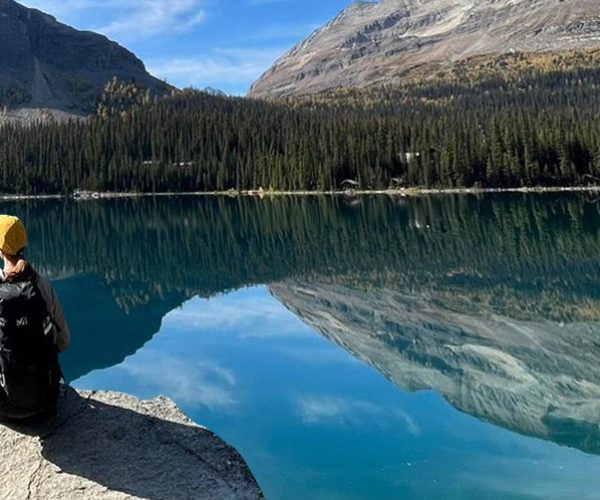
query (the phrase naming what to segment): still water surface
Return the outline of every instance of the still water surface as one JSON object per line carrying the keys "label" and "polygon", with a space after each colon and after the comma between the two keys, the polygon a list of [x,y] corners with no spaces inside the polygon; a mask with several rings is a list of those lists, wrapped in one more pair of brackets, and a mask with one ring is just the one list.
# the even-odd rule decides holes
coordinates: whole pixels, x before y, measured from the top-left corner
{"label": "still water surface", "polygon": [[176,401],[190,417],[214,430],[242,453],[267,496],[272,499],[435,498],[594,498],[600,490],[600,265],[600,203],[583,195],[540,195],[448,196],[407,199],[367,198],[350,201],[330,198],[245,200],[180,197],[156,199],[85,201],[36,201],[5,203],[2,210],[22,216],[30,232],[30,259],[53,279],[73,332],[72,348],[62,357],[66,374],[76,388],[117,390],[148,399],[164,393]]}

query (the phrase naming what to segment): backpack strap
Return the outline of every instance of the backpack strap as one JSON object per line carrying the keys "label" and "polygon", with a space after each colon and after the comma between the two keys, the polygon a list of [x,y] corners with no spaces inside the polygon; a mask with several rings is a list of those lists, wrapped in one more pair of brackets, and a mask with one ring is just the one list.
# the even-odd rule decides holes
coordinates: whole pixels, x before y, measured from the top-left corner
{"label": "backpack strap", "polygon": [[49,332],[52,325],[56,328],[57,332],[62,330],[56,321],[45,298],[43,293],[39,286],[39,277],[38,273],[34,271],[34,272],[30,280],[36,291],[40,296],[43,300],[46,307],[46,312],[49,319],[49,324],[45,328],[44,333],[47,335]]}
{"label": "backpack strap", "polygon": [[[57,331],[58,333],[62,330],[56,321],[44,296],[39,286],[39,275],[35,270],[30,280],[33,286],[42,299],[46,307],[46,311],[48,319],[48,324],[44,328],[44,334],[48,335],[54,326],[55,332],[53,339],[53,345],[57,350],[57,354],[59,349],[56,346]],[[58,363],[58,353],[56,357],[56,362],[52,368],[57,371],[58,377],[58,381],[62,380],[65,385],[68,385],[68,381],[65,377],[59,362]]]}

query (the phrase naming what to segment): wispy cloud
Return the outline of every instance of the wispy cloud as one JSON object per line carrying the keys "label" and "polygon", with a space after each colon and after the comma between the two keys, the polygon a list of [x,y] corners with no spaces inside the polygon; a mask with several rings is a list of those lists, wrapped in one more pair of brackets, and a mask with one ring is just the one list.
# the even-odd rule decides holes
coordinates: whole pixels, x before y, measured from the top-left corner
{"label": "wispy cloud", "polygon": [[211,409],[224,409],[234,406],[236,402],[233,395],[233,388],[236,383],[235,375],[229,370],[210,360],[202,359],[190,361],[149,351],[139,356],[135,356],[130,358],[116,369],[126,373],[133,378],[144,380],[145,385],[151,387],[156,394],[167,394],[178,402],[191,405],[201,405]]}
{"label": "wispy cloud", "polygon": [[402,409],[385,407],[368,401],[332,396],[304,396],[297,399],[297,404],[302,421],[306,424],[321,424],[329,421],[339,425],[358,426],[368,425],[385,426],[402,423],[408,432],[415,437],[420,435],[421,431],[414,419]]}
{"label": "wispy cloud", "polygon": [[79,26],[94,30],[119,39],[123,41],[129,41],[165,33],[179,33],[187,31],[201,24],[206,19],[206,13],[202,6],[201,0],[105,0],[101,2],[93,0],[63,0],[59,2],[51,0],[24,0],[24,4],[52,14],[60,18],[73,22],[80,18]]}
{"label": "wispy cloud", "polygon": [[131,39],[141,36],[150,36],[167,32],[171,33],[175,32],[179,33],[187,31],[201,24],[206,19],[206,12],[200,8],[198,0],[137,0],[133,2],[124,2],[129,4],[126,8],[126,16],[99,27],[98,30],[104,33],[124,39]]}
{"label": "wispy cloud", "polygon": [[286,49],[282,48],[256,49],[252,48],[214,48],[209,53],[191,58],[180,58],[153,60],[148,61],[147,66],[152,73],[168,80],[176,85],[180,82],[184,82],[188,85],[202,88],[208,86],[214,86],[218,87],[223,84],[239,84],[246,90],[247,82],[255,81]]}

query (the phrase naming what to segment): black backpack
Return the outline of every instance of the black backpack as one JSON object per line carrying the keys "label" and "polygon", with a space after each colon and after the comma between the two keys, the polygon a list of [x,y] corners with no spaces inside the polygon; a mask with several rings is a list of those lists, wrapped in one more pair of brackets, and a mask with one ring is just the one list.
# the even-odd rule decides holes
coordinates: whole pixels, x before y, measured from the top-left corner
{"label": "black backpack", "polygon": [[54,338],[56,327],[48,311],[48,307],[37,285],[37,275],[33,279],[16,282],[0,282],[0,415],[10,419],[22,419],[47,414],[56,414],[58,396],[61,374],[58,358],[58,350],[55,345]]}

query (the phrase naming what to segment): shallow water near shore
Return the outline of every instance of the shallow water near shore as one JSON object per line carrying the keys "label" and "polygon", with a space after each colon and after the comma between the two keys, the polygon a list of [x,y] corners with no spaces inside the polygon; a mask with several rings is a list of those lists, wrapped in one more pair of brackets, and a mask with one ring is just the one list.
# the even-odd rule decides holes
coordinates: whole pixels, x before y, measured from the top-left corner
{"label": "shallow water near shore", "polygon": [[73,331],[73,345],[63,356],[64,371],[76,388],[123,391],[147,399],[163,394],[175,400],[192,419],[212,429],[242,453],[268,498],[593,498],[600,485],[597,469],[600,464],[600,301],[598,253],[600,246],[600,203],[590,194],[544,194],[443,195],[403,199],[381,197],[241,199],[178,197],[78,201],[68,200],[5,201],[3,211],[22,216],[30,233],[29,259],[53,279]]}

